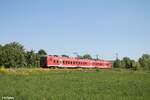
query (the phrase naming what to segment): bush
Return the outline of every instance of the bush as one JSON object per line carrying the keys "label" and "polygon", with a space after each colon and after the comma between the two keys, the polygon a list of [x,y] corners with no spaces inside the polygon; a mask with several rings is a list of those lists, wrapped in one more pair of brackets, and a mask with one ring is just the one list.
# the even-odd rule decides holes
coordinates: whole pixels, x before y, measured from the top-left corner
{"label": "bush", "polygon": [[24,50],[22,45],[16,42],[12,42],[14,43],[10,43],[3,46],[1,50],[2,54],[1,57],[3,58],[1,59],[2,65],[3,65],[7,68],[14,67],[19,67],[27,65],[26,64],[26,63],[24,55]]}

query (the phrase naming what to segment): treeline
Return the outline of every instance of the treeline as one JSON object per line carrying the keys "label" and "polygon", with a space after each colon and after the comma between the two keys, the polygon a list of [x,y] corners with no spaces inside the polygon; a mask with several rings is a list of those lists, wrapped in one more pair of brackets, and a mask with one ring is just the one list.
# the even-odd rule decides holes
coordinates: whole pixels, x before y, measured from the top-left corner
{"label": "treeline", "polygon": [[2,45],[0,45],[0,67],[4,66],[6,68],[10,68],[10,67],[14,68],[27,67],[39,67],[40,65],[40,56],[47,55],[47,53],[42,49],[40,49],[36,54],[36,52],[32,50],[28,51],[25,51],[24,46],[17,42],[13,42],[8,44]]}
{"label": "treeline", "polygon": [[143,54],[142,57],[139,58],[138,61],[135,61],[135,60],[128,58],[130,57],[125,57],[122,59],[116,59],[113,63],[113,67],[116,68],[122,68],[136,70],[142,69],[145,70],[150,70],[150,55],[148,54]]}
{"label": "treeline", "polygon": [[[23,45],[17,42],[11,42],[13,43],[9,43],[4,45],[0,45],[0,67],[11,68],[9,67],[14,68],[18,68],[25,67],[27,68],[40,67],[40,57],[46,55],[47,55],[47,54],[44,49],[41,49],[37,52],[33,51],[35,50],[31,50],[29,51],[25,50]],[[85,59],[92,59],[92,58],[89,54],[85,54],[83,55],[77,55],[78,58]],[[61,55],[64,57],[70,57],[67,55]],[[56,54],[55,56],[57,56]]]}
{"label": "treeline", "polygon": [[[35,50],[31,50],[29,51],[25,50],[23,45],[17,42],[13,42],[4,45],[0,45],[0,67],[10,68],[17,68],[26,67],[30,68],[35,67],[40,67],[40,56],[42,56],[47,55],[47,54],[44,49],[41,49],[37,52],[33,51]],[[139,58],[138,61],[133,60],[128,57],[124,57],[123,59],[116,59],[113,63],[112,67],[115,68],[121,68],[137,70],[139,69],[150,70],[150,55],[148,54],[143,54],[142,57]],[[77,55],[78,58],[85,59],[93,59],[90,54],[86,54],[82,55]],[[66,57],[70,57],[67,55],[62,55],[62,56]],[[97,57],[96,59],[98,59]]]}

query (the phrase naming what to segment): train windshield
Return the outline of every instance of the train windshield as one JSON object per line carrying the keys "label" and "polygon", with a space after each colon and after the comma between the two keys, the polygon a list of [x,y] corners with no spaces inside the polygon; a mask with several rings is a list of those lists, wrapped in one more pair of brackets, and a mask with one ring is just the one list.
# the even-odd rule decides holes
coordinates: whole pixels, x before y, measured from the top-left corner
{"label": "train windshield", "polygon": [[47,57],[45,56],[41,57],[40,58],[40,66],[42,67],[46,66]]}

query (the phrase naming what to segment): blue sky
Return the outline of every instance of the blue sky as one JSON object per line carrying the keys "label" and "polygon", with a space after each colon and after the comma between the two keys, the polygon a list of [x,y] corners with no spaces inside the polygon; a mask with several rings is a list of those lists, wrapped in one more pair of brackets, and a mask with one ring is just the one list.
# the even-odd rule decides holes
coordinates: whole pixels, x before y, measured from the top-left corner
{"label": "blue sky", "polygon": [[150,54],[150,0],[0,0],[0,44],[5,44],[10,42],[15,41],[19,42],[24,45],[27,50],[31,50],[32,49],[36,51],[42,48],[46,50],[50,54],[68,54],[66,55],[74,56],[73,52],[76,52],[82,55],[83,54],[88,53],[95,57],[96,54],[99,54],[100,58],[107,59],[115,59],[115,53],[119,53],[119,58],[126,56],[136,59],[144,53]]}

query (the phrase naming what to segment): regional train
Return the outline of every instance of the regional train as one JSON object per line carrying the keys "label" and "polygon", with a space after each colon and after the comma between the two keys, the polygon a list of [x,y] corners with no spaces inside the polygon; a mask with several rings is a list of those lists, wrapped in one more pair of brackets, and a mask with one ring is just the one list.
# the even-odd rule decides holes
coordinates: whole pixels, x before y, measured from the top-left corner
{"label": "regional train", "polygon": [[40,57],[40,66],[43,67],[62,67],[66,68],[64,67],[71,68],[79,68],[77,67],[86,68],[103,68],[108,69],[106,68],[111,68],[112,66],[111,62],[105,60],[101,60],[87,59],[83,59],[75,57],[65,57],[61,56],[47,55],[49,56],[44,56]]}

